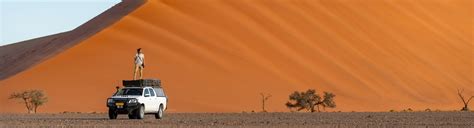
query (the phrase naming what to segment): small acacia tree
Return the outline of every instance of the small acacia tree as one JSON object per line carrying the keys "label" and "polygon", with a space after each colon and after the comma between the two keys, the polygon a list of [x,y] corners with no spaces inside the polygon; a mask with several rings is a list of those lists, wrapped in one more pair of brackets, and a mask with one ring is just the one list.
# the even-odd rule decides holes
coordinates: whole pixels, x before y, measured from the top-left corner
{"label": "small acacia tree", "polygon": [[25,91],[19,92],[14,92],[14,93],[10,95],[9,99],[15,99],[20,100],[24,103],[28,113],[34,112],[35,114],[37,111],[38,107],[45,104],[48,100],[45,94],[40,90],[29,90]]}
{"label": "small acacia tree", "polygon": [[269,94],[265,95],[266,94],[260,93],[262,100],[262,112],[267,112],[265,108],[265,105],[266,101],[273,95]]}
{"label": "small acacia tree", "polygon": [[458,95],[462,101],[464,105],[464,107],[460,110],[463,111],[469,111],[468,105],[470,101],[474,98],[474,96],[472,96],[469,98],[465,98],[462,94],[464,90],[463,89],[459,90],[458,88]]}
{"label": "small acacia tree", "polygon": [[321,106],[324,110],[327,106],[327,108],[335,108],[336,106],[335,102],[334,101],[335,94],[334,94],[330,92],[324,92],[324,93],[323,97],[319,96],[314,89],[310,89],[305,92],[300,92],[296,91],[289,96],[289,101],[285,104],[290,110],[295,107],[297,111],[306,110],[312,112],[316,112],[314,111],[320,112],[320,108]]}

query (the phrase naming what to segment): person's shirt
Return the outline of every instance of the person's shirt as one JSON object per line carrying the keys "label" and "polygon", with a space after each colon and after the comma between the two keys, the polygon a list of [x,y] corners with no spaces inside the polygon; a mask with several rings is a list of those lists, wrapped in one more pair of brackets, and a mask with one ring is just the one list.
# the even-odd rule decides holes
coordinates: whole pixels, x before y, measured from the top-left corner
{"label": "person's shirt", "polygon": [[137,53],[135,56],[135,64],[138,65],[142,65],[144,62],[144,54],[142,53]]}

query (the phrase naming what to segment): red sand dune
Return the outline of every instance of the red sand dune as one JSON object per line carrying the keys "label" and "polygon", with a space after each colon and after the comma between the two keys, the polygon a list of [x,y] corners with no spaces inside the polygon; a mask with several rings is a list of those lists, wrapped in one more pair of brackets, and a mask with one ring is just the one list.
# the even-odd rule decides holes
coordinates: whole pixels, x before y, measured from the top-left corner
{"label": "red sand dune", "polygon": [[0,47],[0,67],[1,74],[0,75],[0,81],[10,77],[35,65],[66,50],[71,47],[81,42],[114,23],[134,10],[144,4],[144,0],[125,0],[125,1],[114,6],[103,13],[84,24],[78,27],[71,31],[51,35],[35,39],[25,41]]}
{"label": "red sand dune", "polygon": [[89,112],[106,110],[105,101],[114,91],[114,87],[120,84],[120,79],[132,79],[133,57],[136,48],[143,47],[147,63],[144,76],[148,78],[156,77],[162,79],[170,100],[169,110],[176,112],[234,112],[260,110],[259,92],[272,94],[267,106],[269,111],[288,111],[284,104],[291,92],[314,88],[319,92],[326,91],[335,92],[338,108],[329,110],[353,111],[383,111],[411,108],[416,110],[433,109],[449,110],[460,109],[462,105],[456,94],[456,89],[464,88],[466,94],[474,95],[473,72],[473,5],[471,0],[455,0],[451,1],[439,0],[367,0],[361,1],[343,0],[189,0],[149,0],[144,5],[115,23],[76,45],[46,60],[0,82],[0,112],[25,112],[23,105],[7,99],[11,92],[27,89],[43,89],[51,99],[40,111],[45,112],[78,111]]}

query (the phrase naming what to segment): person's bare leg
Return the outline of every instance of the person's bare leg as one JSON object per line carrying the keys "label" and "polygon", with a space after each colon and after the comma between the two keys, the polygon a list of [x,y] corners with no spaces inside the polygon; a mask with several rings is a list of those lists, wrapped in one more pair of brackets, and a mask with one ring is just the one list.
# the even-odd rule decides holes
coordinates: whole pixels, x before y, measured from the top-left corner
{"label": "person's bare leg", "polygon": [[133,80],[136,80],[136,78],[138,67],[136,64],[134,68],[134,73]]}
{"label": "person's bare leg", "polygon": [[140,74],[140,79],[143,79],[143,67],[142,66],[138,66],[141,68],[139,68]]}

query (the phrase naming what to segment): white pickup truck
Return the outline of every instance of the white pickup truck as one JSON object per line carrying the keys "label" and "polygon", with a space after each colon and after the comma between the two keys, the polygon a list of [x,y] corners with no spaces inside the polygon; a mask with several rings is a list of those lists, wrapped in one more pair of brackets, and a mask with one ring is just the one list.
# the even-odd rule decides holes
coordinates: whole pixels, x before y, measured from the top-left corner
{"label": "white pickup truck", "polygon": [[[138,80],[134,81],[124,81],[125,88],[119,90],[111,97],[107,99],[107,106],[109,109],[108,113],[110,119],[116,119],[119,114],[128,114],[129,119],[143,119],[145,114],[154,114],[156,119],[160,119],[163,118],[164,112],[167,108],[167,104],[168,100],[167,96],[166,96],[159,80],[146,80]],[[149,84],[151,83],[159,83],[157,84]],[[148,82],[150,81],[156,81],[154,82]]]}

